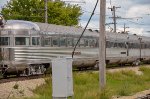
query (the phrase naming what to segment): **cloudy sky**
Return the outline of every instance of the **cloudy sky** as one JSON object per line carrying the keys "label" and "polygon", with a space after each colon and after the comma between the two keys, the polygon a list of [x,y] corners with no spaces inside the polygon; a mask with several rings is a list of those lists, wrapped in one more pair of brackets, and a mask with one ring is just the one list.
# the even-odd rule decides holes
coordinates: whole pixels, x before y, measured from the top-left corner
{"label": "cloudy sky", "polygon": [[[130,27],[125,29],[128,31],[129,31],[129,33],[142,35],[149,36],[150,36],[150,4],[150,0],[106,0],[107,4],[106,5],[106,23],[110,25],[107,25],[105,29],[109,31],[113,29],[113,25],[108,23],[113,23],[113,20],[109,17],[112,17],[112,13],[110,9],[107,9],[113,7],[111,6],[122,7],[117,9],[116,10],[116,16],[118,16],[125,19],[117,19],[117,32],[119,32],[123,31],[124,24],[126,24],[126,27]],[[78,2],[78,3],[82,8],[83,15],[81,16],[79,25],[83,27],[85,26],[95,5],[96,1],[97,0],[62,0],[64,1],[73,1]],[[88,27],[88,28],[95,29],[99,29],[99,13],[100,9],[99,5],[98,5],[94,15]],[[0,0],[0,6],[3,6],[6,2],[8,0]],[[70,2],[72,3],[74,2]],[[149,32],[147,32],[148,30]]]}
{"label": "cloudy sky", "polygon": [[[130,27],[126,29],[129,33],[142,35],[150,36],[150,32],[146,32],[149,31],[150,31],[150,0],[106,0],[107,2],[106,7],[107,5],[106,12],[106,23],[114,23],[113,22],[113,20],[109,17],[112,17],[112,13],[110,9],[107,9],[113,7],[111,6],[122,7],[117,9],[116,10],[116,16],[118,16],[126,19],[117,19],[117,31],[119,32],[123,31],[124,24],[126,24],[126,27]],[[84,14],[83,15],[80,22],[81,26],[85,26],[89,17],[91,13],[90,13],[94,7],[96,0],[85,0],[86,3],[81,5],[83,9]],[[98,6],[95,13],[94,17],[93,17],[91,22],[88,27],[91,28],[95,29],[98,28],[99,30],[99,8],[100,10],[99,4]],[[110,26],[106,26],[106,29],[110,31],[113,26],[112,24],[108,25]]]}

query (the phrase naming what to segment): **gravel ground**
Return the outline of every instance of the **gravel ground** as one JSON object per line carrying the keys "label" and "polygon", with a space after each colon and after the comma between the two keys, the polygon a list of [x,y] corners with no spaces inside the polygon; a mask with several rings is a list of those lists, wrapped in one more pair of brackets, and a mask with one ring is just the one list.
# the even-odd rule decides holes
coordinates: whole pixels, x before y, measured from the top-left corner
{"label": "gravel ground", "polygon": [[0,84],[0,99],[9,99],[7,98],[14,97],[20,99],[24,97],[30,97],[34,95],[32,91],[34,89],[38,86],[45,83],[45,80],[42,78],[38,79],[28,80],[23,81],[13,82],[4,83]]}

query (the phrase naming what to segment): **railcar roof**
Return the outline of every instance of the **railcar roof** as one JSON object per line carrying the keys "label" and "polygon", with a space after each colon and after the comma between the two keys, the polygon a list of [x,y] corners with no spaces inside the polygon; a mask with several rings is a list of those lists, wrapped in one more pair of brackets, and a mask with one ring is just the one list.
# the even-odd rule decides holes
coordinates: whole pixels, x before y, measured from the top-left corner
{"label": "railcar roof", "polygon": [[[79,35],[82,33],[83,29],[83,28],[80,27],[66,26],[59,25],[51,24],[40,23],[36,22],[36,24],[40,27],[41,31],[46,32],[49,34],[59,34],[74,35]],[[85,34],[83,35],[90,36],[98,37],[98,35],[99,35],[97,31],[91,31],[90,29],[86,29],[88,30],[85,30]]]}
{"label": "railcar roof", "polygon": [[6,25],[5,23],[4,29],[8,29],[9,31],[9,29],[14,30],[18,30],[22,29],[27,30],[35,30],[40,31],[40,29],[38,25],[34,23],[29,21],[17,20],[7,20]]}
{"label": "railcar roof", "polygon": [[[83,30],[83,28],[79,27],[70,26],[66,26],[51,24],[42,23],[36,22],[36,23],[40,28],[41,31],[51,35],[52,34],[58,34],[73,35],[81,35],[81,34]],[[124,40],[126,41],[127,39],[132,42],[138,41],[139,37],[142,38],[144,39],[142,40],[150,41],[149,37],[140,36],[131,34],[114,33],[112,33],[114,32],[106,32],[106,37],[107,39],[118,40],[118,41],[120,40]],[[88,36],[99,37],[99,31],[95,30],[87,29],[85,32],[84,36]]]}

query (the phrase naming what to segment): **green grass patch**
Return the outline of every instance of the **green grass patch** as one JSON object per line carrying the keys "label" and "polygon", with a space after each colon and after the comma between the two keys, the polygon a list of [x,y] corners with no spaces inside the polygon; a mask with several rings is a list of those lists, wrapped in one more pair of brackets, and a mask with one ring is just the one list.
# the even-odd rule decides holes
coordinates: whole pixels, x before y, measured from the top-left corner
{"label": "green grass patch", "polygon": [[[134,93],[148,89],[150,89],[150,68],[142,67],[140,69],[143,73],[143,75],[136,75],[135,72],[131,71],[121,71],[113,73],[107,73],[107,88],[106,88],[102,91],[99,90],[99,73],[97,72],[75,72],[73,73],[74,89],[74,99],[109,99],[113,96],[124,96],[133,95]],[[47,83],[38,87],[34,90],[32,91],[37,95],[33,97],[26,99],[52,99],[52,80],[50,76],[48,79],[45,79],[46,82]]]}

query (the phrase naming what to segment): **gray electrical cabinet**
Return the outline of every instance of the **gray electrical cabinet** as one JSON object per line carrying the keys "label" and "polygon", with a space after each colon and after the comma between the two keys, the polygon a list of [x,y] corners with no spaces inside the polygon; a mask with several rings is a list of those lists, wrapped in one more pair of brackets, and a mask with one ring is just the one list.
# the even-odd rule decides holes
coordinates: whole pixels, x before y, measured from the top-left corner
{"label": "gray electrical cabinet", "polygon": [[72,70],[72,58],[58,58],[53,60],[52,61],[52,95],[53,99],[62,98],[66,98],[70,96],[73,96],[73,85]]}

